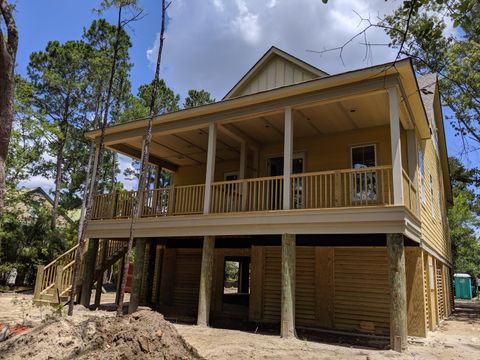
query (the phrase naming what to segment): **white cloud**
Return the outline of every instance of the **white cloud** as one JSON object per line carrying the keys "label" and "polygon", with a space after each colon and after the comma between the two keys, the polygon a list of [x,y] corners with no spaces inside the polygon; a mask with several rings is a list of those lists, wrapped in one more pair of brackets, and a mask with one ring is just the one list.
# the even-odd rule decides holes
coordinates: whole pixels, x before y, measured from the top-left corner
{"label": "white cloud", "polygon": [[[354,11],[364,17],[371,17],[372,21],[402,4],[400,1],[368,0],[340,0],[330,1],[325,5],[319,0],[266,0],[262,2],[255,0],[244,0],[226,1],[222,0],[198,1],[173,2],[169,10],[169,20],[164,47],[162,74],[169,86],[182,95],[192,88],[202,88],[210,92],[218,99],[222,97],[260,57],[266,51],[274,45],[330,73],[336,73],[393,60],[396,54],[394,50],[386,47],[374,47],[370,56],[365,59],[365,46],[358,44],[364,41],[363,37],[357,39],[344,50],[345,67],[340,60],[337,51],[317,55],[306,50],[322,50],[336,47],[342,44],[365,27],[365,23],[359,25],[359,18]],[[389,41],[381,29],[370,29],[367,40],[372,43],[384,43]],[[158,46],[158,36],[147,53],[149,60],[154,64]]]}
{"label": "white cloud", "polygon": [[55,186],[54,181],[50,179],[48,179],[42,176],[38,175],[39,176],[33,176],[27,179],[20,182],[18,186],[20,188],[34,188],[41,187],[45,192],[49,193],[49,192],[54,190]]}

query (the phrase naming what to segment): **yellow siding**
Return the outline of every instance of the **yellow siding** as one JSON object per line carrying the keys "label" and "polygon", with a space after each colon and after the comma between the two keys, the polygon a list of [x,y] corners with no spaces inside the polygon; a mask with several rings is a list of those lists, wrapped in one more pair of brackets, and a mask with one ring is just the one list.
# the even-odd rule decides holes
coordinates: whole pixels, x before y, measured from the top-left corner
{"label": "yellow siding", "polygon": [[[422,226],[422,236],[425,242],[436,251],[447,259],[451,260],[451,249],[448,237],[448,231],[446,219],[446,203],[444,193],[443,182],[439,176],[442,172],[432,140],[427,140],[422,142],[421,146],[424,157],[424,176],[418,179],[422,181],[421,187],[424,194],[420,202]],[[430,175],[432,175],[433,183],[433,198],[430,189]],[[439,196],[441,197],[440,203]]]}
{"label": "yellow siding", "polygon": [[[351,167],[351,159],[350,150],[351,146],[371,144],[376,144],[377,166],[391,165],[390,134],[389,126],[374,127],[339,133],[329,134],[318,136],[294,139],[294,153],[305,153],[305,172],[322,171],[340,169],[347,169]],[[205,183],[205,165],[181,166],[174,176],[174,185],[187,185]],[[260,148],[259,157],[259,176],[267,176],[267,157],[274,155],[283,156],[283,142],[272,144],[265,144]],[[222,181],[224,177],[224,172],[239,171],[239,161],[221,162],[217,160],[215,168],[215,181]],[[401,135],[402,141],[403,163],[405,170],[407,167],[407,152],[405,132],[403,130]],[[247,166],[247,176],[251,175],[252,169],[257,167],[249,159]]]}
{"label": "yellow siding", "polygon": [[247,95],[283,86],[290,85],[313,79],[317,77],[304,69],[294,64],[279,57],[275,57],[271,60],[260,69],[256,75],[241,88],[235,96],[240,96]]}

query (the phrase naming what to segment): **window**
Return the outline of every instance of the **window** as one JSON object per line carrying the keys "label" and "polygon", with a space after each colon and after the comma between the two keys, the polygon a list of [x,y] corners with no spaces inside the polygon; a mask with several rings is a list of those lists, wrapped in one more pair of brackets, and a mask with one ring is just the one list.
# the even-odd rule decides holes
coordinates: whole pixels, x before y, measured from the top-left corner
{"label": "window", "polygon": [[426,199],[424,189],[423,182],[424,184],[424,159],[422,149],[420,145],[418,147],[418,162],[420,177],[419,181],[420,187],[420,195],[423,203],[426,203]]}
{"label": "window", "polygon": [[[377,200],[377,194],[376,183],[377,175],[374,170],[372,171],[361,171],[352,173],[351,184],[352,199],[355,203],[359,201],[366,202],[373,202]],[[351,148],[351,156],[352,168],[357,169],[363,169],[376,166],[376,150],[375,145],[367,145],[363,146],[356,146]]]}
{"label": "window", "polygon": [[373,167],[376,166],[376,152],[375,145],[368,145],[366,146],[356,146],[351,148],[351,154],[352,168],[356,169],[357,168]]}
{"label": "window", "polygon": [[239,176],[239,172],[237,171],[233,171],[231,172],[225,172],[224,175],[224,181],[233,181],[238,180]]}

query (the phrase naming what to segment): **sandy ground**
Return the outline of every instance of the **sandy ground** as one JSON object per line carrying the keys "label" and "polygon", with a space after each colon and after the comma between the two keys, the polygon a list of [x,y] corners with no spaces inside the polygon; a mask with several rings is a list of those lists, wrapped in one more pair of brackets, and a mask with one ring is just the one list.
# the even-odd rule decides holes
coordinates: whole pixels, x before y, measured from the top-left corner
{"label": "sandy ground", "polygon": [[[428,338],[410,338],[409,350],[405,354],[400,354],[390,351],[354,347],[293,339],[289,340],[282,339],[277,335],[267,335],[255,334],[243,331],[219,329],[176,324],[175,327],[185,340],[198,350],[199,354],[208,359],[303,359],[358,359],[367,360],[403,359],[476,360],[480,359],[480,301],[456,301],[456,312],[447,320],[443,321],[437,330],[429,333]],[[28,318],[34,321],[43,318],[47,310],[43,309],[41,315],[39,308],[30,306],[25,309],[18,300],[23,298],[26,303],[31,304],[31,295],[17,295],[17,303],[13,303],[14,296],[10,294],[0,294],[0,322],[13,323],[19,323],[28,313]],[[115,295],[111,293],[102,295],[102,305],[113,304]]]}
{"label": "sandy ground", "polygon": [[179,333],[207,359],[303,359],[360,359],[364,360],[385,359],[419,359],[424,360],[437,359],[442,360],[461,359],[476,360],[480,359],[480,301],[470,302],[462,301],[457,303],[457,310],[451,318],[444,321],[436,331],[430,332],[427,338],[410,338],[409,350],[403,354],[383,350],[367,349],[299,340],[288,340],[282,339],[277,335],[261,335],[241,331],[207,328],[185,325],[175,325]]}
{"label": "sandy ground", "polygon": [[[54,310],[47,306],[33,306],[33,294],[26,294],[0,293],[0,323],[11,325],[21,323],[24,321],[28,324],[34,325],[39,323],[51,314]],[[115,293],[107,293],[102,294],[101,303],[102,307],[113,307],[115,300]],[[126,293],[125,296],[125,302],[128,302],[130,294]],[[91,301],[92,305],[94,302],[95,292],[93,291]]]}

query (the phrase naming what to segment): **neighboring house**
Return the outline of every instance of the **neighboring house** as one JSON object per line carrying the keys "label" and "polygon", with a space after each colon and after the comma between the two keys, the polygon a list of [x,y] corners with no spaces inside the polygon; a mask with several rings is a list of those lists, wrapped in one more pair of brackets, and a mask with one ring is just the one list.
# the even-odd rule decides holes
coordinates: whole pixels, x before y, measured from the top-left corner
{"label": "neighboring house", "polygon": [[[137,298],[168,316],[194,318],[201,325],[229,321],[279,326],[283,337],[293,336],[296,328],[321,329],[351,333],[390,336],[392,348],[399,349],[406,345],[406,335],[424,336],[452,311],[451,274],[451,253],[446,212],[452,200],[441,107],[436,75],[429,75],[417,78],[409,59],[334,75],[330,75],[276,48],[272,47],[219,102],[158,116],[154,120],[149,162],[173,173],[173,186],[145,191],[142,217],[135,224],[136,252],[135,270],[140,273],[138,291],[133,283],[131,309],[135,308]],[[83,282],[84,303],[89,304],[93,274],[91,270],[97,247],[128,238],[134,192],[96,195],[92,221],[88,225],[89,248]],[[143,119],[106,128],[105,143],[108,149],[139,159],[147,121]],[[236,293],[224,287],[226,262],[233,262],[239,270]],[[100,131],[90,131],[86,137],[98,140]]]}
{"label": "neighboring house", "polygon": [[[32,215],[34,211],[30,207],[35,204],[40,205],[49,209],[53,208],[53,200],[48,193],[44,191],[40,186],[35,188],[23,188],[19,190],[20,194],[27,196],[26,201],[21,201],[16,203],[15,207],[11,210],[18,214],[18,217],[26,221],[32,220]],[[64,213],[60,213],[57,219],[57,226],[64,227],[74,222],[70,214]]]}

